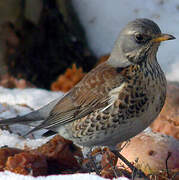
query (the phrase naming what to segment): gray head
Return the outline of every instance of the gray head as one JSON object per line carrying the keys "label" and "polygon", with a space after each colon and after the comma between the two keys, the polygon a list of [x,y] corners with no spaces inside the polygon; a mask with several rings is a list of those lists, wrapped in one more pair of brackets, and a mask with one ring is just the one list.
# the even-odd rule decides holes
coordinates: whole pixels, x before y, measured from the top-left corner
{"label": "gray head", "polygon": [[[115,64],[115,65],[126,66],[126,65],[140,63],[141,61],[145,61],[149,55],[153,55],[155,57],[151,59],[155,59],[156,55],[160,42],[167,40],[175,39],[174,36],[167,34],[162,34],[160,29],[158,25],[154,22],[148,19],[137,19],[127,24],[121,32],[116,43],[111,55],[110,59],[112,59]],[[120,63],[115,62],[116,61],[120,61]]]}

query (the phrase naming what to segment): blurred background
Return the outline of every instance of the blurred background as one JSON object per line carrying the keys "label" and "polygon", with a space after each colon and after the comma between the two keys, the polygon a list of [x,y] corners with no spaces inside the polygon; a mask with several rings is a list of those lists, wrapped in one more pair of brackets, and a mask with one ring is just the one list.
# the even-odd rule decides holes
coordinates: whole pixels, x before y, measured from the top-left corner
{"label": "blurred background", "polygon": [[[156,22],[164,33],[169,33],[178,38],[179,34],[179,4],[178,0],[151,0],[144,3],[143,0],[114,0],[110,1],[106,0],[101,1],[93,0],[52,0],[33,0],[29,1],[25,0],[8,0],[0,2],[0,84],[5,87],[17,87],[21,88],[28,87],[37,87],[54,90],[60,90],[66,92],[72,87],[90,70],[99,63],[106,60],[122,27],[130,21],[136,18],[150,18]],[[173,81],[179,81],[178,41],[176,41],[162,43],[162,47],[159,48],[158,59],[167,76],[167,79]]]}

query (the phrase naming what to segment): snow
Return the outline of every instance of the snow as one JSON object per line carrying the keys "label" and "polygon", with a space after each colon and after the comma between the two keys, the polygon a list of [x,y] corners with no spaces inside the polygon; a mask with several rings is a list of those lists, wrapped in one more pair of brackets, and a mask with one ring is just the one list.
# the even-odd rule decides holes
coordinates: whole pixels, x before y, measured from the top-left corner
{"label": "snow", "polygon": [[106,54],[110,52],[117,37],[120,31],[128,22],[137,18],[147,18],[151,19],[157,23],[160,27],[163,33],[169,33],[175,36],[178,39],[162,43],[161,47],[159,48],[158,57],[159,62],[167,75],[167,79],[174,81],[179,81],[179,71],[176,69],[179,69],[179,63],[177,63],[179,60],[178,42],[179,36],[179,30],[178,26],[179,22],[179,0],[150,0],[146,1],[142,0],[101,0],[72,0],[74,7],[85,30],[88,42],[92,50],[98,57],[102,55]]}
{"label": "snow", "polygon": [[28,88],[23,90],[15,89],[9,90],[11,89],[6,89],[2,87],[0,87],[0,103],[7,103],[11,105],[20,104],[26,104],[30,107],[34,109],[37,109],[51,101],[52,101],[57,98],[63,95],[63,93],[59,92],[53,92],[53,93],[49,91],[41,89]]}
{"label": "snow", "polygon": [[178,61],[174,62],[175,63],[171,64],[171,70],[172,71],[168,72],[167,77],[168,80],[173,81],[179,81],[179,61],[177,62]]}
{"label": "snow", "polygon": [[[13,134],[8,131],[4,130],[0,130],[0,147],[6,146],[11,147],[23,149],[26,147],[26,148],[29,147],[30,149],[34,149],[42,145],[48,141],[49,141],[50,137],[48,138],[44,138],[30,139],[26,138],[28,139],[26,139],[22,137],[17,135],[16,133],[15,135],[13,130]],[[21,131],[20,127],[18,130]],[[29,130],[27,129],[26,129],[27,131]]]}
{"label": "snow", "polygon": [[[3,180],[77,180],[81,179],[86,180],[105,180],[105,179],[96,175],[88,174],[81,174],[65,175],[53,175],[46,177],[41,177],[43,176],[35,178],[30,176],[25,176],[16,174],[6,171],[2,173],[0,173],[0,179]],[[128,180],[127,178],[121,177],[122,178],[118,178],[118,180]]]}
{"label": "snow", "polygon": [[[32,111],[32,109],[37,109],[45,105],[56,98],[57,98],[63,95],[63,93],[59,92],[51,92],[46,90],[40,89],[30,88],[22,90],[20,89],[8,89],[1,87],[0,88],[0,119],[8,118],[22,115],[28,113]],[[24,147],[29,147],[33,149],[38,147],[47,142],[50,138],[25,139],[22,137],[15,134],[12,134],[8,132],[10,131],[0,130],[0,147],[4,146],[13,147],[17,148],[24,149]],[[29,127],[24,125],[12,125],[10,128],[13,133],[16,133],[25,134],[25,132],[29,131]],[[41,131],[36,133],[37,137],[43,132]],[[24,106],[24,104],[28,105],[29,106]]]}

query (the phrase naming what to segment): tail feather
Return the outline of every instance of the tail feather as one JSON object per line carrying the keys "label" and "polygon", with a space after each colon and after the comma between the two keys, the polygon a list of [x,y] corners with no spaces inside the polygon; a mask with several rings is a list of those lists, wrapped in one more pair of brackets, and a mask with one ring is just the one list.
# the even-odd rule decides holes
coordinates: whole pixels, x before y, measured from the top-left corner
{"label": "tail feather", "polygon": [[23,124],[28,125],[36,127],[35,128],[28,132],[25,136],[32,132],[36,130],[38,130],[39,124],[48,118],[49,115],[54,106],[56,105],[61,98],[58,98],[56,99],[43,107],[40,109],[27,114],[23,116],[19,116],[12,118],[1,120],[0,121],[0,126],[6,125],[19,124]]}
{"label": "tail feather", "polygon": [[12,118],[1,120],[0,121],[0,126],[5,125],[10,125],[18,123],[21,124],[25,124],[27,125],[33,122],[40,121],[44,120],[42,119],[44,118],[40,116],[38,111],[34,111],[28,114],[23,116],[19,116]]}
{"label": "tail feather", "polygon": [[28,121],[29,123],[29,120],[25,118],[21,117],[18,116],[18,117],[6,119],[4,120],[0,120],[0,126],[5,125],[9,125],[17,123],[23,124]]}

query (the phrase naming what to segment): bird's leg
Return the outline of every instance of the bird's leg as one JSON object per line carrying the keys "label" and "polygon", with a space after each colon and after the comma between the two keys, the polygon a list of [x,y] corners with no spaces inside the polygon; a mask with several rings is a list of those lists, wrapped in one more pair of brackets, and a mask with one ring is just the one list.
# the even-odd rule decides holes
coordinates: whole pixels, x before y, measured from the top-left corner
{"label": "bird's leg", "polygon": [[112,152],[126,164],[132,171],[134,175],[134,178],[136,174],[139,174],[139,176],[147,180],[149,180],[149,179],[144,173],[143,171],[142,173],[142,171],[138,169],[134,166],[123,156],[118,152],[120,151],[115,150],[111,150],[111,152]]}
{"label": "bird's leg", "polygon": [[96,174],[100,176],[100,172],[97,167],[92,155],[90,153],[88,156],[89,160],[90,159],[92,167],[93,167],[96,173]]}
{"label": "bird's leg", "polygon": [[91,168],[93,168],[97,175],[100,175],[100,172],[93,157],[92,150],[92,148],[87,147],[83,147],[82,149],[84,158],[86,158],[90,161],[87,163],[89,166],[87,166],[87,168],[88,170],[90,165],[90,169]]}
{"label": "bird's leg", "polygon": [[[106,153],[109,163],[114,174],[117,179],[118,175],[118,174],[116,170],[116,166],[117,160],[114,166],[114,163],[110,156],[109,151],[106,150],[106,151],[103,150],[103,154],[105,152]],[[105,168],[104,166],[103,169]],[[107,164],[106,165],[107,167]]]}
{"label": "bird's leg", "polygon": [[126,141],[125,141],[124,145],[123,143],[119,144],[120,148],[119,146],[119,152],[120,152],[130,143],[130,139]]}

